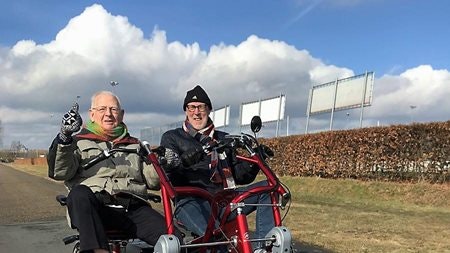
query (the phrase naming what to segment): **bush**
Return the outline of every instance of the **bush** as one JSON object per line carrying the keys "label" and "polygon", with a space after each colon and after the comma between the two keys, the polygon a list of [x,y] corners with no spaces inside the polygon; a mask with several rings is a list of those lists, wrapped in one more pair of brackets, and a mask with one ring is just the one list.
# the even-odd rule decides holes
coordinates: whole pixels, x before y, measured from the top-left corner
{"label": "bush", "polygon": [[260,141],[275,150],[275,157],[268,162],[279,175],[300,176],[316,176],[326,178],[351,178],[363,180],[408,181],[450,182],[448,168],[450,164],[450,121],[433,123],[389,126],[391,127],[375,127],[350,130],[332,131],[311,134],[265,139]]}

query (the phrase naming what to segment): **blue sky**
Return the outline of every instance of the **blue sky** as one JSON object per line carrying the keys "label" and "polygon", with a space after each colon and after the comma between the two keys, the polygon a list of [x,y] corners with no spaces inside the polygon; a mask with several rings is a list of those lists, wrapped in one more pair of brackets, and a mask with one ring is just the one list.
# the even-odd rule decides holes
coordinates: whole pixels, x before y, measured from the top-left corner
{"label": "blue sky", "polygon": [[449,69],[450,52],[447,48],[450,43],[448,30],[450,2],[439,0],[367,0],[324,0],[270,1],[266,0],[236,1],[213,1],[207,0],[181,1],[41,1],[17,0],[19,1],[1,1],[2,11],[0,18],[0,44],[12,47],[18,40],[31,39],[39,43],[47,43],[53,39],[58,31],[64,28],[70,18],[79,15],[86,7],[99,2],[112,14],[125,16],[148,36],[155,26],[166,31],[168,40],[176,40],[186,44],[197,42],[205,49],[220,43],[237,45],[252,34],[271,40],[281,40],[300,49],[306,49],[314,56],[330,64],[351,68],[356,72],[372,70],[381,75],[388,73],[396,73],[421,64],[431,64],[436,68]]}
{"label": "blue sky", "polygon": [[[70,104],[75,94],[81,94],[80,107],[86,111],[89,106],[89,96],[95,90],[109,88],[104,84],[111,80],[118,80],[120,84],[116,91],[127,107],[126,119],[137,136],[140,128],[179,121],[183,116],[179,105],[186,91],[198,83],[202,83],[218,107],[230,103],[236,112],[241,102],[274,96],[283,93],[288,94],[286,112],[291,118],[290,133],[301,133],[305,126],[305,114],[308,92],[312,84],[318,84],[369,71],[375,71],[373,106],[367,108],[365,126],[448,120],[449,104],[446,100],[450,92],[449,81],[450,40],[448,30],[450,1],[389,0],[370,0],[214,1],[20,1],[0,1],[0,87],[3,91],[0,97],[0,117],[3,127],[3,147],[9,147],[10,141],[17,140],[32,148],[45,147],[57,131],[58,118]],[[359,125],[359,112],[352,112],[350,118],[337,114],[336,128],[350,128]],[[329,114],[312,119],[317,130],[329,125]],[[242,89],[238,96],[226,91]],[[414,110],[408,109],[412,103],[416,106]],[[29,132],[30,125],[37,133]],[[143,94],[151,94],[147,99]]]}

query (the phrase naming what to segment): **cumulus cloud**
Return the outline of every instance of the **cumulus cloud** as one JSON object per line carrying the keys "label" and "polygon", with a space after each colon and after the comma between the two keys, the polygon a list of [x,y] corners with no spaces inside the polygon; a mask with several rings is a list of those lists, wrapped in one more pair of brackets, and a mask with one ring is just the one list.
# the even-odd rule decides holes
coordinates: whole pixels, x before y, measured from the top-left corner
{"label": "cumulus cloud", "polygon": [[[450,74],[448,70],[438,70],[434,69],[429,65],[423,65],[405,71],[398,76],[386,75],[379,78],[376,82],[374,89],[374,96],[373,107],[370,111],[370,116],[379,119],[383,118],[388,122],[394,122],[400,118],[406,119],[413,116],[416,121],[431,121],[436,120],[443,121],[448,120],[450,112],[450,101],[447,99],[450,95]],[[420,114],[420,118],[416,117]]]}
{"label": "cumulus cloud", "polygon": [[[13,140],[18,140],[32,148],[46,148],[58,130],[61,115],[71,106],[78,95],[83,118],[87,119],[86,112],[90,105],[90,96],[96,91],[104,89],[111,90],[119,95],[126,112],[125,120],[134,135],[139,135],[139,130],[144,127],[155,127],[184,119],[181,105],[187,90],[200,83],[208,92],[215,108],[230,104],[236,118],[241,103],[277,96],[282,93],[286,95],[286,114],[290,116],[295,129],[299,131],[304,125],[309,90],[311,86],[358,74],[344,67],[325,64],[304,49],[299,49],[282,41],[270,40],[252,35],[237,45],[217,44],[207,50],[201,49],[198,43],[188,44],[167,40],[166,31],[160,30],[156,25],[151,34],[146,35],[125,17],[112,15],[100,5],[94,4],[72,19],[48,44],[37,44],[31,40],[18,41],[13,48],[0,48],[0,116],[3,126],[4,148]],[[400,106],[417,105],[417,112],[429,112],[430,119],[439,118],[450,108],[445,99],[448,95],[449,74],[447,70],[435,70],[430,66],[420,66],[396,76],[392,75],[383,76],[375,81],[374,104],[368,111],[367,116],[375,118],[396,118],[405,116]],[[110,86],[110,81],[116,81],[120,84],[114,87]],[[398,97],[404,97],[406,101],[400,102]]]}

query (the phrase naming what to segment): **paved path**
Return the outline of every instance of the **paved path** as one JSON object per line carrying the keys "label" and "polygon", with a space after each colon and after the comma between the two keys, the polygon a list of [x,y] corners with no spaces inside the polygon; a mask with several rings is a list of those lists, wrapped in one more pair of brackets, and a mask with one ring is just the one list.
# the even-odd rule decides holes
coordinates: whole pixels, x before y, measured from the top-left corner
{"label": "paved path", "polygon": [[55,182],[19,171],[4,165],[0,163],[0,252],[10,253],[21,252],[51,253],[62,252],[71,252],[72,246],[68,246],[64,245],[61,239],[66,236],[74,233],[68,226],[65,217],[65,209],[56,202],[55,197],[58,194],[64,194],[67,192],[64,186],[60,183]]}
{"label": "paved path", "polygon": [[0,224],[7,224],[20,222],[37,221],[47,221],[65,217],[65,209],[56,202],[55,197],[58,194],[66,194],[67,191],[63,184],[28,174],[24,172],[0,164]]}

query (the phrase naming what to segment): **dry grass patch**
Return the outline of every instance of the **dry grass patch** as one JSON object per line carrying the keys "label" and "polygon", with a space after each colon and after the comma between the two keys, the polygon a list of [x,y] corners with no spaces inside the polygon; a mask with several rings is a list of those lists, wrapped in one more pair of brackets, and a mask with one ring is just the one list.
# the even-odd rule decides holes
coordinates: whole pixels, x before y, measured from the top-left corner
{"label": "dry grass patch", "polygon": [[383,182],[364,182],[352,180],[334,180],[315,178],[286,178],[281,178],[292,190],[294,204],[285,223],[293,230],[296,239],[303,244],[312,245],[335,252],[450,252],[450,242],[445,238],[450,238],[450,193],[448,185],[436,185],[423,183],[417,184],[406,184]]}

